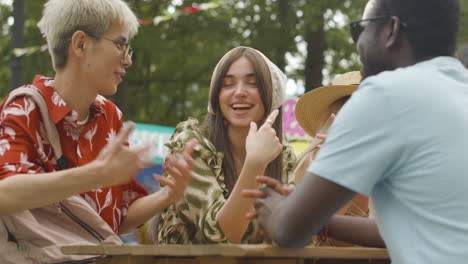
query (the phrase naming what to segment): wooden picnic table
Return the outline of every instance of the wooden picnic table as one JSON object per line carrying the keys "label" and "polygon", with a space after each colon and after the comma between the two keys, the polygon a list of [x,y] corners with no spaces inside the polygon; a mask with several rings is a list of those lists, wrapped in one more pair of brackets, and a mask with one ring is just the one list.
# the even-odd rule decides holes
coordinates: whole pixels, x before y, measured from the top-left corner
{"label": "wooden picnic table", "polygon": [[62,248],[63,254],[78,255],[101,255],[106,257],[97,259],[97,264],[225,264],[236,264],[240,263],[255,264],[301,264],[305,263],[342,264],[367,264],[372,263],[376,264],[391,263],[386,249],[355,247],[307,247],[299,249],[280,248],[275,246],[265,245],[215,244],[217,245],[135,245],[113,246],[106,245],[96,246],[71,246]]}

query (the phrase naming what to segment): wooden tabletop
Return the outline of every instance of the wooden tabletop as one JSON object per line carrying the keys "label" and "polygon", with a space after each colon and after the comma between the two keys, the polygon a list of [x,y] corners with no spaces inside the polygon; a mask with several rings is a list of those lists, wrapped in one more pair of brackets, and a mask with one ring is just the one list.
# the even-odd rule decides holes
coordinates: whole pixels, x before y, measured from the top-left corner
{"label": "wooden tabletop", "polygon": [[[104,255],[109,257],[107,261],[97,262],[100,263],[173,263],[167,259],[186,259],[185,263],[216,263],[208,261],[200,261],[200,259],[208,260],[213,257],[220,263],[220,258],[235,260],[251,260],[239,262],[233,261],[227,261],[231,263],[261,263],[252,260],[264,260],[285,259],[311,259],[316,260],[320,259],[324,260],[328,259],[341,260],[339,263],[390,263],[388,253],[386,249],[355,247],[309,247],[298,249],[281,248],[269,245],[235,245],[218,244],[214,245],[145,245],[123,246],[71,246],[62,248],[63,254],[78,255]],[[122,260],[121,262],[117,261],[110,262],[109,259],[113,257]],[[347,262],[343,260],[364,260],[362,262]],[[128,259],[139,259],[139,262],[133,262]],[[158,259],[165,259],[165,262],[159,262],[155,260]],[[289,263],[305,263],[303,262],[286,262]],[[323,262],[313,262],[316,263],[325,263]],[[154,262],[149,260],[151,258]]]}

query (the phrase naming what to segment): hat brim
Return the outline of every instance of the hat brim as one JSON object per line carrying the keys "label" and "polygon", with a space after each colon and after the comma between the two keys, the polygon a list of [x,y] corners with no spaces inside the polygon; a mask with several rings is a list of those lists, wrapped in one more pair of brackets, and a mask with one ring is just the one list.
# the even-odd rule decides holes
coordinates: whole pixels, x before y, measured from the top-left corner
{"label": "hat brim", "polygon": [[320,87],[308,92],[301,97],[299,99],[295,107],[295,113],[296,119],[301,127],[311,136],[314,137],[318,132],[320,128],[319,126],[322,119],[323,114],[327,112],[331,104],[340,99],[347,96],[350,96],[359,87],[356,85],[331,85],[329,86]]}

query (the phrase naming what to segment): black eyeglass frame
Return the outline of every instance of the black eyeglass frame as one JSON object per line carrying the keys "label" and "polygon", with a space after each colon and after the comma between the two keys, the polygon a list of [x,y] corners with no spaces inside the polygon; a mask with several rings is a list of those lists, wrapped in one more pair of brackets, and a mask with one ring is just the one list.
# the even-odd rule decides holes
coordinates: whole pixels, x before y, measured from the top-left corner
{"label": "black eyeglass frame", "polygon": [[125,42],[108,38],[102,36],[98,36],[92,33],[86,31],[82,31],[86,34],[90,36],[95,39],[104,39],[113,42],[114,46],[115,44],[119,50],[123,50],[122,58],[125,59],[126,59],[128,55],[131,58],[133,54],[133,49],[131,48],[129,43],[125,43]]}
{"label": "black eyeglass frame", "polygon": [[[351,21],[349,25],[350,29],[351,36],[354,42],[357,43],[361,34],[364,31],[365,27],[361,26],[361,23],[364,22],[369,21],[369,22],[373,21],[384,20],[390,20],[394,18],[396,18],[396,16],[376,16],[378,17],[374,17],[360,20]],[[405,22],[400,22],[401,27],[403,28],[407,27],[407,23]]]}

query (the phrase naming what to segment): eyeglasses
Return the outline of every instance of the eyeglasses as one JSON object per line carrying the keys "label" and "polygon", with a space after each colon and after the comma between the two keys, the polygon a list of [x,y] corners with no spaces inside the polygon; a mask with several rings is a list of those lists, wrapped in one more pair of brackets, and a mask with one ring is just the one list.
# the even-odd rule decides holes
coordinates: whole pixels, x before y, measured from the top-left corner
{"label": "eyeglasses", "polygon": [[[351,36],[354,42],[357,43],[361,34],[364,30],[365,28],[362,24],[362,22],[366,22],[367,21],[371,22],[372,21],[386,20],[390,20],[394,17],[390,16],[377,16],[379,17],[375,17],[366,19],[358,20],[350,22],[350,30]],[[401,27],[403,28],[407,26],[408,25],[404,22],[400,22]]]}
{"label": "eyeglasses", "polygon": [[123,51],[123,59],[125,59],[128,57],[130,57],[131,58],[133,54],[133,50],[130,46],[129,43],[125,43],[124,41],[120,40],[116,40],[100,36],[87,32],[84,32],[88,35],[96,39],[100,39],[100,38],[113,42],[114,45],[121,51]]}

